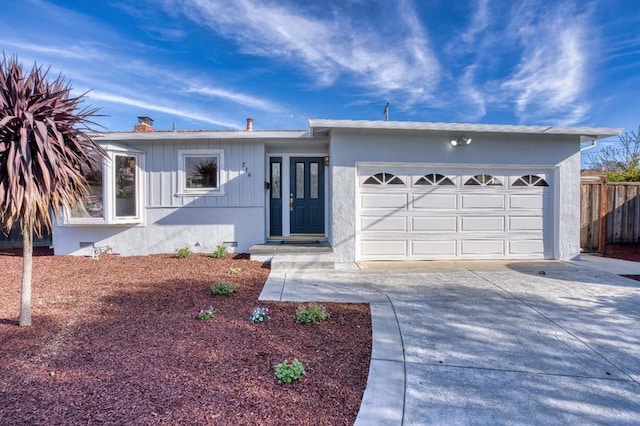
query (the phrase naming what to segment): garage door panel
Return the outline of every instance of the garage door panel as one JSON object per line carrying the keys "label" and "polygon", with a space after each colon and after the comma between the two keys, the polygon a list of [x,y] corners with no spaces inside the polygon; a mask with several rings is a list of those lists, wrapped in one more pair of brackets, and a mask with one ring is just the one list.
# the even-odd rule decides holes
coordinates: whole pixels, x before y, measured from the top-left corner
{"label": "garage door panel", "polygon": [[440,210],[449,209],[453,210],[457,209],[457,194],[453,193],[449,194],[432,194],[434,193],[422,194],[415,193],[412,195],[413,207],[415,209],[421,209]]}
{"label": "garage door panel", "polygon": [[457,216],[442,216],[440,217],[412,217],[412,231],[417,232],[457,232]]}
{"label": "garage door panel", "polygon": [[543,198],[542,194],[529,194],[527,195],[509,195],[509,208],[513,210],[524,209],[543,209]]}
{"label": "garage door panel", "polygon": [[511,216],[509,219],[509,231],[536,231],[543,232],[543,217],[539,216]]}
{"label": "garage door panel", "polygon": [[381,193],[375,194],[369,193],[361,194],[361,208],[366,209],[407,209],[407,193]]}
{"label": "garage door panel", "polygon": [[504,196],[499,194],[461,194],[462,202],[462,209],[497,209],[504,210]]}
{"label": "garage door panel", "polygon": [[503,256],[505,253],[505,242],[502,240],[492,240],[487,239],[483,240],[461,240],[461,255],[469,257],[470,256],[479,256],[496,255]]}
{"label": "garage door panel", "polygon": [[505,224],[504,216],[494,216],[478,217],[470,216],[461,218],[461,232],[472,232],[476,231],[487,232],[493,231],[500,232],[504,232]]}
{"label": "garage door panel", "polygon": [[441,256],[452,257],[456,256],[456,247],[457,243],[456,240],[435,240],[431,241],[412,241],[411,246],[413,256]]}
{"label": "garage door panel", "polygon": [[361,242],[361,254],[364,256],[380,256],[401,257],[405,257],[408,255],[407,250],[407,241],[401,240],[367,240]]}
{"label": "garage door panel", "polygon": [[381,216],[365,216],[361,218],[361,231],[386,231],[393,232],[391,231],[407,232],[407,217]]}
{"label": "garage door panel", "polygon": [[544,241],[541,239],[538,240],[523,240],[521,241],[513,240],[509,242],[509,255],[544,255]]}

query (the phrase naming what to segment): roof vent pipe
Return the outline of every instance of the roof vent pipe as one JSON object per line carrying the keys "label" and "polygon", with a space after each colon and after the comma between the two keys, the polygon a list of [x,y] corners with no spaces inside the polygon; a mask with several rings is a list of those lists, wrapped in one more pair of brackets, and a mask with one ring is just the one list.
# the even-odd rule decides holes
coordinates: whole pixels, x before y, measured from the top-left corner
{"label": "roof vent pipe", "polygon": [[250,131],[249,132],[253,131],[253,118],[247,118],[246,121],[246,131]]}

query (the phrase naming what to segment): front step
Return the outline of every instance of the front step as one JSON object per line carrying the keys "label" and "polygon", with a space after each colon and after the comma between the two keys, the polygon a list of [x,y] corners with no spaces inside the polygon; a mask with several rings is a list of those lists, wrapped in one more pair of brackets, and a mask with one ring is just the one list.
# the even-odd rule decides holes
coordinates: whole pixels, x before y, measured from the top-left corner
{"label": "front step", "polygon": [[335,269],[335,261],[333,253],[323,253],[319,254],[280,254],[274,255],[271,261],[271,270],[286,270],[296,269],[300,270],[311,269]]}
{"label": "front step", "polygon": [[265,244],[258,244],[253,246],[249,249],[250,259],[264,262],[271,261],[271,269],[335,269],[335,263],[332,247],[325,240],[313,243],[285,244],[278,242],[269,242]]}

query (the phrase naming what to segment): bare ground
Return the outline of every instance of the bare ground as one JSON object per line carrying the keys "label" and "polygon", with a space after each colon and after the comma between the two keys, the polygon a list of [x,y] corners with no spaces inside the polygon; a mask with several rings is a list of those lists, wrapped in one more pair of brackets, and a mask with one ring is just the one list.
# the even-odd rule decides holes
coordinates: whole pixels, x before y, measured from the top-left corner
{"label": "bare ground", "polygon": [[[331,317],[327,322],[313,326],[294,323],[296,303],[256,302],[269,271],[268,266],[239,257],[219,260],[201,254],[182,260],[168,254],[143,257],[103,256],[99,259],[47,255],[43,250],[34,260],[33,299],[33,327],[17,327],[22,258],[11,251],[0,253],[0,417],[2,424],[211,424],[215,425],[352,424],[356,417],[367,378],[371,349],[370,315],[368,305],[326,304]],[[305,364],[307,374],[301,381],[288,385],[277,384],[273,367],[286,358],[297,358]],[[220,279],[238,283],[239,291],[229,296],[213,296],[209,286]],[[247,319],[256,306],[270,307],[272,319],[264,324],[253,324]],[[195,320],[196,311],[212,304],[218,314],[210,321]],[[238,275],[229,274],[229,268],[240,268]]]}

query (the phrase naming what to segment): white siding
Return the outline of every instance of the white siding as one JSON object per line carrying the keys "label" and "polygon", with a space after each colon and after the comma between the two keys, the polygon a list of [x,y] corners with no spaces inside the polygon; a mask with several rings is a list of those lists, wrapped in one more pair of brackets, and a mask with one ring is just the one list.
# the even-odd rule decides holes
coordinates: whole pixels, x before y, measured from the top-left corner
{"label": "white siding", "polygon": [[[219,207],[260,206],[264,205],[264,146],[262,142],[217,140],[205,140],[192,141],[186,140],[173,141],[169,140],[150,141],[140,145],[140,149],[147,150],[149,159],[147,170],[149,187],[147,207]],[[224,185],[225,195],[208,197],[196,196],[178,196],[178,152],[182,149],[224,149],[224,169],[220,171],[220,178]]]}
{"label": "white siding", "polygon": [[[164,140],[150,141],[138,144],[137,148],[147,152],[147,173],[148,193],[147,207],[221,207],[262,206],[264,202],[264,144],[260,142],[204,139],[206,140]],[[184,149],[223,149],[225,158],[224,169],[220,171],[225,193],[223,196],[177,196],[179,191],[177,174],[178,164],[178,150]]]}
{"label": "white siding", "polygon": [[[196,140],[147,140],[143,141],[123,140],[118,142],[146,154],[146,164],[143,172],[145,187],[143,192],[146,218],[143,224],[135,226],[66,226],[57,224],[52,235],[55,254],[68,254],[87,255],[92,250],[79,248],[86,243],[92,243],[99,247],[109,246],[115,252],[125,255],[138,255],[173,252],[178,247],[187,245],[197,252],[211,252],[218,243],[231,242],[238,244],[232,251],[246,252],[251,245],[263,242],[265,236],[264,205],[265,195],[264,142],[248,140],[229,140],[200,139]],[[224,196],[178,196],[178,150],[184,149],[224,149],[224,168],[220,170],[224,191]]]}
{"label": "white siding", "polygon": [[263,209],[259,207],[243,207],[241,208],[152,208],[147,210],[147,220],[145,226],[104,226],[98,227],[56,226],[53,235],[54,250],[56,255],[91,255],[92,248],[82,248],[83,243],[90,243],[100,248],[108,247],[115,253],[123,255],[143,255],[157,253],[172,253],[179,247],[188,246],[195,252],[211,253],[219,243],[236,242],[238,247],[232,247],[229,251],[246,252],[250,246],[264,241],[264,232]]}

